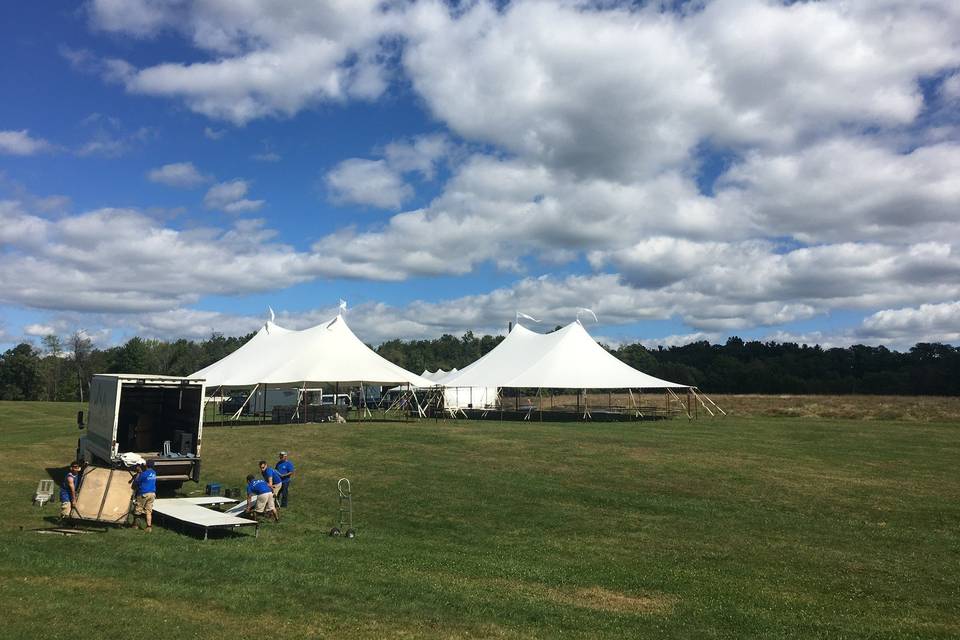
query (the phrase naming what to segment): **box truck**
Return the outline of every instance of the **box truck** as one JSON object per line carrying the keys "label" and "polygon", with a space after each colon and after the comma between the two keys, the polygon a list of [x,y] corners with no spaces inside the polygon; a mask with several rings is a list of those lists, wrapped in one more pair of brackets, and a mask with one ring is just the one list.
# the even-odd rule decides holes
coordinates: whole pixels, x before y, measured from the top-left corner
{"label": "box truck", "polygon": [[[200,474],[204,389],[204,381],[180,377],[139,374],[97,374],[92,379],[86,433],[78,442],[77,457],[93,464],[115,468],[128,466],[123,459],[125,454],[137,454],[145,460],[153,460],[159,482],[173,489],[188,480],[199,481]],[[81,413],[78,419],[80,429],[84,427]]]}

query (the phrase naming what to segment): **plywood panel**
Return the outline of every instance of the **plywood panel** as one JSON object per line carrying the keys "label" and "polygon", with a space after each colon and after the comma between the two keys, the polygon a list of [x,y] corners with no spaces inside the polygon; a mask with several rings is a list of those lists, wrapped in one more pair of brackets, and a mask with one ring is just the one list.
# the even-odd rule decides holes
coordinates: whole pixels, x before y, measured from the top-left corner
{"label": "plywood panel", "polygon": [[79,492],[77,496],[77,512],[82,519],[114,523],[123,522],[127,517],[134,489],[130,484],[131,476],[128,471],[89,466],[84,471]]}

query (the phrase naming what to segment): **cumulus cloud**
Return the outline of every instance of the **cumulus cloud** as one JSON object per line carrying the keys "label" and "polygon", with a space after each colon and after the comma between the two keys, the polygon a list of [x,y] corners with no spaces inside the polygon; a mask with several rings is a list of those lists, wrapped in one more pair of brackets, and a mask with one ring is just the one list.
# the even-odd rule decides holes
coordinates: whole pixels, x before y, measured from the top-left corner
{"label": "cumulus cloud", "polygon": [[180,162],[167,164],[149,171],[147,176],[150,181],[173,187],[191,189],[211,181],[211,177],[203,174],[190,162]]}
{"label": "cumulus cloud", "polygon": [[406,174],[415,173],[425,180],[433,180],[438,163],[450,154],[452,145],[445,135],[439,134],[429,134],[393,141],[378,152],[382,159],[351,158],[339,163],[325,175],[324,179],[331,200],[338,203],[350,203],[368,205],[386,209],[397,209],[414,195],[414,189],[405,179]]}
{"label": "cumulus cloud", "polygon": [[376,98],[387,88],[378,42],[381,35],[394,30],[388,25],[393,19],[377,0],[326,4],[295,0],[265,5],[254,3],[193,3],[117,2],[113,0],[95,0],[89,5],[92,24],[97,28],[147,38],[165,30],[179,31],[199,49],[210,52],[215,59],[189,63],[167,63],[132,71],[123,79],[128,90],[142,94],[181,97],[193,111],[239,124],[264,116],[289,116],[318,102]]}
{"label": "cumulus cloud", "polygon": [[446,136],[439,134],[431,134],[414,137],[408,140],[400,140],[392,142],[385,147],[383,154],[388,165],[398,173],[418,172],[425,180],[433,180],[437,163],[448,155],[451,150],[451,143]]}
{"label": "cumulus cloud", "polygon": [[390,168],[384,160],[369,160],[357,158],[351,158],[340,163],[326,174],[325,181],[333,201],[369,205],[387,209],[398,208],[407,200],[413,196],[413,188],[404,182],[401,176]]}
{"label": "cumulus cloud", "polygon": [[0,302],[42,309],[105,312],[161,311],[193,303],[205,294],[231,294],[280,288],[315,277],[318,269],[308,255],[299,254],[286,245],[273,241],[275,233],[264,227],[262,221],[240,220],[226,229],[202,228],[175,230],[138,211],[125,209],[101,209],[52,220],[28,213],[16,202],[0,202],[0,243],[5,249],[0,255],[0,279],[6,284],[0,294]]}
{"label": "cumulus cloud", "polygon": [[852,122],[889,127],[910,123],[923,107],[916,78],[958,64],[958,47],[950,34],[958,27],[958,10],[948,3],[835,2],[777,4],[763,1],[717,0],[700,9],[679,13],[662,12],[657,2],[638,9],[559,2],[516,2],[500,10],[485,1],[454,12],[441,3],[419,3],[411,10],[402,62],[433,113],[465,138],[494,143],[527,158],[584,175],[630,180],[682,163],[704,138],[731,145],[791,146],[818,134],[834,132]]}
{"label": "cumulus cloud", "polygon": [[954,178],[960,173],[960,144],[944,143],[916,148],[908,153],[899,152],[875,141],[861,138],[833,138],[810,146],[798,152],[773,154],[752,151],[719,179],[717,200],[727,220],[735,213],[746,217],[751,228],[767,236],[790,236],[805,243],[842,241],[852,239],[884,239],[898,241],[948,235],[956,240],[957,207],[960,202],[960,182]]}
{"label": "cumulus cloud", "polygon": [[45,139],[32,137],[27,129],[21,130],[0,130],[0,153],[4,154],[24,156],[28,156],[50,151],[54,149],[53,145]]}
{"label": "cumulus cloud", "polygon": [[23,330],[25,335],[35,337],[41,337],[58,333],[54,326],[47,324],[42,324],[32,323],[24,326]]}
{"label": "cumulus cloud", "polygon": [[865,318],[856,334],[864,340],[901,343],[928,342],[960,343],[960,300],[935,304],[925,304],[915,307],[881,310]]}
{"label": "cumulus cloud", "polygon": [[209,209],[215,209],[234,214],[254,212],[260,209],[264,204],[265,200],[252,200],[245,198],[249,188],[248,184],[245,180],[233,179],[235,180],[214,184],[207,192],[204,198],[204,206]]}

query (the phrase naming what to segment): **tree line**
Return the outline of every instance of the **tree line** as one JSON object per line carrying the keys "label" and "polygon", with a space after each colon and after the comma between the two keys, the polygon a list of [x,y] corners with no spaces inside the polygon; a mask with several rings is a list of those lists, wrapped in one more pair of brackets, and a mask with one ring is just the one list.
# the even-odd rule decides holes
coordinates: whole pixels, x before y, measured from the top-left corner
{"label": "tree line", "polygon": [[[960,395],[960,348],[938,343],[919,343],[903,353],[880,346],[856,345],[844,348],[828,348],[790,343],[747,341],[732,336],[722,345],[704,341],[667,348],[649,349],[638,342],[607,350],[624,362],[655,377],[698,387],[707,393],[872,394],[909,395]],[[204,341],[177,340],[172,342],[134,337],[122,345],[102,349],[96,348],[85,334],[78,332],[66,338],[48,334],[39,344],[21,343],[0,355],[0,400],[85,401],[93,373],[146,373],[186,376],[230,354],[253,336],[227,337],[216,333]],[[447,334],[432,340],[389,340],[375,350],[387,359],[417,374],[425,370],[462,368],[493,349],[504,336],[477,336],[469,331],[459,338]]]}

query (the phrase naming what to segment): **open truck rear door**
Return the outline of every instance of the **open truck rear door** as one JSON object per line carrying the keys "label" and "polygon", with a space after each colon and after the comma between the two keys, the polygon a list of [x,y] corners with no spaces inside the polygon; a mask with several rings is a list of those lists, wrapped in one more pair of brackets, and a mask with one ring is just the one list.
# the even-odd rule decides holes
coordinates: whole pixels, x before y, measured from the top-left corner
{"label": "open truck rear door", "polygon": [[129,511],[134,491],[131,481],[132,475],[128,470],[107,468],[90,465],[84,470],[80,483],[80,489],[77,495],[76,508],[72,515],[76,519],[117,524],[125,523]]}

